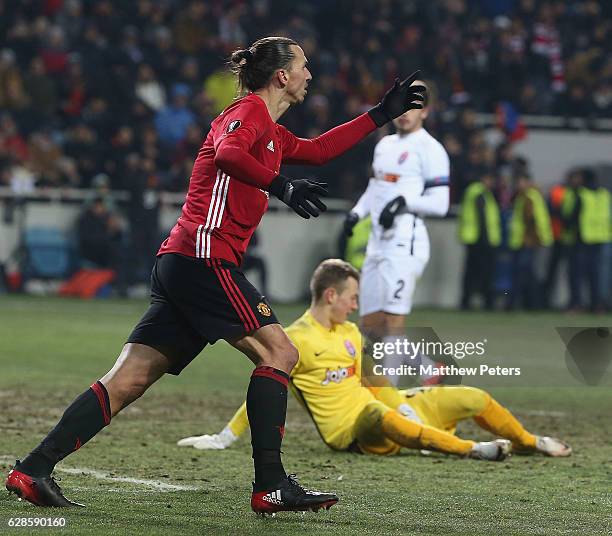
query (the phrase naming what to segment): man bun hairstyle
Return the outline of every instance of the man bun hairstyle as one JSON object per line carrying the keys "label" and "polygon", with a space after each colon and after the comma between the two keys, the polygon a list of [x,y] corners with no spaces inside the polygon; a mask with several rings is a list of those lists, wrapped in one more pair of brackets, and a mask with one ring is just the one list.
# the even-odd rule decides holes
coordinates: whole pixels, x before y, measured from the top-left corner
{"label": "man bun hairstyle", "polygon": [[284,37],[268,37],[257,40],[249,48],[236,50],[231,54],[229,62],[230,70],[237,75],[240,92],[245,93],[249,91],[255,91],[264,87],[268,84],[277,70],[288,68],[295,57],[290,47],[297,44],[294,40]]}
{"label": "man bun hairstyle", "polygon": [[348,278],[353,277],[358,283],[360,275],[357,269],[348,262],[341,259],[327,259],[320,263],[315,270],[311,278],[310,285],[311,295],[315,302],[320,300],[325,290],[331,287],[335,288],[338,292],[342,292]]}
{"label": "man bun hairstyle", "polygon": [[[233,52],[230,59],[230,63],[238,65],[243,64],[252,59],[254,55],[250,49],[240,49]],[[243,62],[244,59],[244,63]]]}

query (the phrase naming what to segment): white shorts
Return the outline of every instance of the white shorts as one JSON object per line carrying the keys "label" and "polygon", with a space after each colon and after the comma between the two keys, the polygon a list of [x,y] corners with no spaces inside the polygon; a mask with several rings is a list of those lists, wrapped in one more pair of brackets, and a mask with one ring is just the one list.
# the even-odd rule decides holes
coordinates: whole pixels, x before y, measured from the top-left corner
{"label": "white shorts", "polygon": [[428,255],[419,257],[404,254],[386,257],[366,257],[361,273],[360,284],[360,316],[380,311],[393,314],[406,315],[411,312],[416,283],[421,276],[428,262]]}

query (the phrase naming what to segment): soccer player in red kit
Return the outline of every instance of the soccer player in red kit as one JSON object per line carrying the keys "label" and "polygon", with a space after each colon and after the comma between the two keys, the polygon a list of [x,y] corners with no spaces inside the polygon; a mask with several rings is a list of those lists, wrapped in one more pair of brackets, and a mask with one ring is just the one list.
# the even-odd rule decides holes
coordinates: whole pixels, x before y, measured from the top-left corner
{"label": "soccer player in red kit", "polygon": [[183,212],[166,240],[161,245],[151,277],[151,305],[132,332],[113,368],[71,403],[56,426],[22,462],[18,461],[6,480],[7,489],[40,506],[81,506],[65,498],[51,474],[56,464],[96,435],[117,413],[139,397],[165,373],[178,374],[209,344],[223,338],[251,359],[255,365],[247,392],[247,407],[251,429],[255,475],[251,505],[257,513],[328,508],[339,500],[335,494],[308,491],[284,470],[279,452],[284,431],[289,375],[299,356],[263,296],[248,282],[238,267],[249,241],[267,208],[269,194],[275,195],[304,218],[315,217],[326,208],[319,198],[327,193],[326,185],[305,179],[291,179],[280,174],[280,164],[321,164],[340,155],[377,128],[412,108],[420,108],[425,87],[412,85],[418,73],[392,86],[378,105],[364,114],[313,139],[300,139],[276,122],[291,105],[303,102],[311,76],[303,50],[290,38],[270,37],[258,40],[250,48],[233,52],[231,63],[245,94],[216,117],[195,161]]}

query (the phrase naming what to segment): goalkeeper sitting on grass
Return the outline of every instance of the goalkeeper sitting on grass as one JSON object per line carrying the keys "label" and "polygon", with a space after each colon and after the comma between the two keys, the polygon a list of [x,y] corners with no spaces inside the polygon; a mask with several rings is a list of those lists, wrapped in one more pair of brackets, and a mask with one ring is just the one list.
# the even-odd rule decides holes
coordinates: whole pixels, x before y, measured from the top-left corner
{"label": "goalkeeper sitting on grass", "polygon": [[[443,386],[400,391],[392,387],[363,387],[361,375],[361,358],[362,338],[357,326],[346,318],[358,308],[359,274],[348,262],[337,259],[329,259],[321,263],[314,272],[310,284],[312,299],[311,307],[285,331],[299,351],[300,359],[291,374],[290,386],[294,394],[310,415],[323,441],[332,449],[386,455],[397,453],[401,447],[432,450],[478,459],[497,461],[506,458],[511,448],[524,452],[538,452],[552,456],[569,456],[572,448],[558,439],[533,435],[527,431],[509,411],[480,389],[463,386]],[[220,434],[187,437],[178,442],[178,446],[193,446],[199,449],[224,449],[233,443],[248,427],[247,409],[244,403]],[[458,422],[472,417],[481,427],[502,438],[487,442],[477,442],[455,436],[454,431]]]}

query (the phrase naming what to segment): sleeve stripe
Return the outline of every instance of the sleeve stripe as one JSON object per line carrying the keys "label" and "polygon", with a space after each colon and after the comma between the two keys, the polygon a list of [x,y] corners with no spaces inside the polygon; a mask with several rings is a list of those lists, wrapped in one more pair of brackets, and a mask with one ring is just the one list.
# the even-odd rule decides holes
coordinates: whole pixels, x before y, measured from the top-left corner
{"label": "sleeve stripe", "polygon": [[449,180],[449,176],[441,176],[437,177],[429,178],[425,180],[424,189],[440,186],[448,186],[450,182]]}

